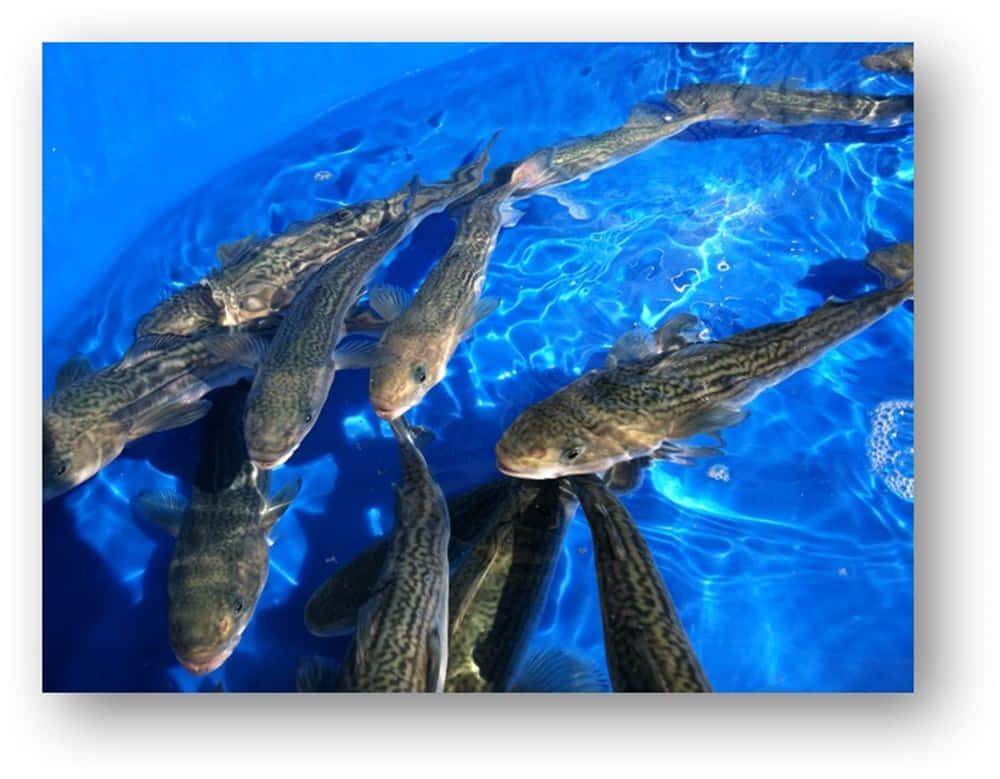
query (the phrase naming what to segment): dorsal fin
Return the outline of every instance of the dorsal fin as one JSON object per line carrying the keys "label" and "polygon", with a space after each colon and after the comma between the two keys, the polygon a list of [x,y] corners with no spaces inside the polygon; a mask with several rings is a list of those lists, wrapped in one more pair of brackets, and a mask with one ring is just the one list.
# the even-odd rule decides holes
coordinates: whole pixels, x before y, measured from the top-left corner
{"label": "dorsal fin", "polygon": [[217,249],[217,258],[222,268],[228,267],[239,261],[246,249],[257,241],[257,234],[253,233],[243,238],[221,245]]}
{"label": "dorsal fin", "polygon": [[87,376],[91,375],[94,371],[88,359],[80,353],[72,357],[62,364],[55,378],[55,391],[60,390]]}

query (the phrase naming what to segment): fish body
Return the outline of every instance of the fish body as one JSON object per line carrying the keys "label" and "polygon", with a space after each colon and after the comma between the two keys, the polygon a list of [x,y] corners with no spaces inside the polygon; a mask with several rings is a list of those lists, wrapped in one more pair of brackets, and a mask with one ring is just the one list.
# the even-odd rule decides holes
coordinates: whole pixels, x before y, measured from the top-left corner
{"label": "fish body", "polygon": [[622,126],[600,133],[559,143],[536,151],[518,164],[511,176],[515,184],[513,197],[522,198],[576,180],[584,180],[594,173],[616,164],[647,149],[663,140],[679,133],[704,118],[691,113],[682,117],[676,117],[664,107],[639,103],[632,111],[627,121]]}
{"label": "fish body", "polygon": [[694,343],[608,369],[593,370],[521,413],[503,434],[495,449],[500,472],[520,478],[546,479],[605,471],[620,462],[658,453],[664,445],[734,425],[747,416],[743,407],[759,393],[818,360],[825,352],[869,326],[913,295],[912,244],[903,244],[872,254],[880,270],[903,282],[847,302],[828,301],[811,313],[798,319],[748,330],[716,342]]}
{"label": "fish body", "polygon": [[902,122],[904,116],[913,112],[913,95],[879,96],[841,93],[824,90],[807,90],[733,83],[703,82],[667,92],[665,98],[667,104],[677,109],[682,116],[696,116],[702,119],[728,120],[739,123],[768,122],[786,126],[823,122],[844,122],[893,126]]}
{"label": "fish body", "polygon": [[394,419],[419,403],[427,392],[444,378],[448,363],[459,343],[472,327],[496,307],[497,299],[481,298],[489,261],[505,219],[504,210],[511,188],[509,182],[494,185],[460,209],[455,239],[444,256],[431,270],[410,303],[404,307],[402,301],[394,305],[383,302],[373,293],[370,300],[378,313],[389,322],[378,343],[379,361],[370,371],[369,394],[377,415],[386,420]]}
{"label": "fish body", "polygon": [[449,656],[445,690],[451,692],[503,692],[508,689],[534,631],[576,503],[561,481],[515,481],[492,527],[468,553],[452,576],[449,603]]}
{"label": "fish body", "polygon": [[354,641],[345,659],[337,687],[346,691],[381,692],[442,692],[448,653],[448,602],[449,582],[448,545],[450,526],[447,503],[440,488],[434,480],[422,455],[412,441],[404,417],[390,423],[400,449],[403,472],[401,483],[394,486],[396,497],[395,521],[386,557],[372,595],[359,612]]}
{"label": "fish body", "polygon": [[595,476],[578,476],[569,479],[591,528],[602,616],[606,661],[613,689],[617,692],[711,692],[711,686],[693,649],[647,544],[626,508]]}
{"label": "fish body", "polygon": [[269,315],[288,306],[313,274],[347,248],[374,235],[403,216],[413,192],[413,181],[391,195],[332,210],[307,221],[296,223],[280,234],[258,241],[252,236],[219,249],[221,266],[204,278],[163,301],[141,319],[136,329],[136,337],[151,333],[188,333],[218,325],[235,326]]}
{"label": "fish body", "polygon": [[893,47],[863,58],[859,61],[864,68],[878,72],[884,72],[902,75],[913,75],[914,69],[914,49],[912,45]]}
{"label": "fish body", "polygon": [[183,498],[170,492],[141,493],[135,501],[145,514],[178,536],[168,571],[167,591],[168,631],[170,645],[180,663],[191,673],[206,674],[218,668],[233,652],[250,621],[267,580],[269,561],[269,531],[293,499],[300,485],[295,481],[269,499],[270,473],[257,468],[248,460],[242,438],[242,412],[246,389],[236,388],[217,402],[206,419],[190,504],[185,509]]}
{"label": "fish body", "polygon": [[472,190],[480,180],[486,160],[485,152],[470,164],[458,169],[447,181],[414,191],[406,214],[370,238],[351,247],[313,276],[286,311],[268,349],[248,338],[244,349],[227,357],[256,367],[256,374],[247,404],[245,433],[248,450],[253,461],[261,467],[273,468],[287,460],[312,428],[325,403],[337,368],[369,366],[371,355],[333,353],[345,330],[345,319],[354,306],[368,279],[383,259],[416,225],[424,216],[444,208],[454,199]]}
{"label": "fish body", "polygon": [[188,424],[206,415],[210,404],[201,398],[213,389],[233,383],[248,373],[247,369],[220,357],[214,347],[232,336],[216,332],[187,337],[173,336],[153,336],[138,340],[120,361],[95,372],[83,365],[71,376],[57,380],[55,391],[43,402],[43,499],[48,500],[87,480],[117,457],[128,443],[148,434]]}

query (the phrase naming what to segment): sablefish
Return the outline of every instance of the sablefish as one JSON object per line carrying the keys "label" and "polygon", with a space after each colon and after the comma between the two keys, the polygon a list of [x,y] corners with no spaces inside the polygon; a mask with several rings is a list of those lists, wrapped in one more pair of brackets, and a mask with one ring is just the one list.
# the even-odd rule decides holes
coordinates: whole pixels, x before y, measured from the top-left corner
{"label": "sablefish", "polygon": [[628,511],[596,476],[576,476],[569,479],[591,529],[602,617],[606,662],[613,689],[617,692],[711,692],[711,686],[693,649],[649,548]]}
{"label": "sablefish", "polygon": [[216,331],[190,336],[148,336],[137,340],[120,361],[95,372],[83,356],[74,357],[62,366],[56,378],[55,391],[43,402],[43,500],[48,500],[84,482],[116,458],[128,443],[148,434],[189,424],[206,415],[211,404],[202,397],[213,389],[233,383],[250,371],[218,355],[217,347],[240,335]]}
{"label": "sablefish", "polygon": [[342,666],[337,688],[346,691],[375,692],[439,692],[443,690],[448,653],[448,602],[449,584],[448,543],[450,526],[447,503],[423,456],[414,444],[403,416],[389,423],[398,442],[402,464],[402,480],[393,487],[396,495],[394,524],[387,554],[372,595],[359,611],[354,639]]}
{"label": "sablefish", "polygon": [[884,72],[902,75],[913,75],[914,69],[914,49],[913,44],[885,49],[877,53],[863,57],[860,62],[863,67],[878,72]]}
{"label": "sablefish", "polygon": [[675,442],[737,424],[747,416],[744,407],[759,393],[815,362],[826,352],[867,327],[913,296],[913,244],[899,244],[870,254],[867,261],[895,284],[847,302],[829,300],[811,313],[793,321],[765,325],[713,342],[695,343],[611,368],[592,370],[545,399],[526,408],[504,432],[495,448],[499,471],[518,478],[549,479],[562,476],[603,472],[620,462],[658,453]]}
{"label": "sablefish", "polygon": [[257,370],[247,404],[245,435],[250,458],[260,467],[273,468],[286,461],[295,451],[314,425],[326,401],[337,369],[353,367],[371,367],[374,344],[366,342],[370,349],[335,349],[345,332],[345,318],[352,309],[369,278],[388,253],[427,215],[444,208],[456,198],[473,189],[479,181],[488,156],[489,145],[474,161],[456,171],[448,181],[434,187],[432,196],[427,189],[415,193],[403,216],[373,236],[349,248],[313,276],[285,312],[270,345],[244,334],[243,347],[225,352],[228,359],[245,362]]}
{"label": "sablefish", "polygon": [[[421,209],[440,200],[443,191],[462,186],[463,182],[455,179],[448,183],[424,186],[415,178],[390,196],[330,210],[307,221],[296,223],[280,234],[259,240],[253,235],[219,247],[217,252],[220,266],[204,278],[162,301],[141,319],[136,329],[136,336],[152,333],[188,333],[218,325],[233,326],[271,315],[286,308],[313,275],[347,248],[374,235],[403,217],[410,208]],[[462,171],[469,190],[477,185],[483,168],[474,166]]]}
{"label": "sablefish", "polygon": [[905,116],[913,113],[913,95],[892,95],[886,96],[843,93],[824,90],[811,90],[737,83],[703,82],[668,91],[665,95],[666,104],[679,112],[680,117],[689,116],[704,120],[726,120],[739,123],[770,122],[781,125],[799,125],[823,122],[842,122],[892,126],[900,124]]}
{"label": "sablefish", "polygon": [[[346,634],[354,630],[358,612],[373,590],[389,550],[390,538],[384,538],[358,553],[354,558],[335,571],[313,592],[304,610],[304,624],[310,633],[320,636],[333,636]],[[448,550],[449,565],[453,567],[478,541],[490,527],[498,514],[498,509],[509,491],[512,480],[503,477],[447,500],[450,523]]]}
{"label": "sablefish", "polygon": [[500,301],[496,298],[481,297],[490,258],[509,209],[507,204],[513,184],[510,178],[498,179],[495,175],[493,182],[473,199],[452,210],[458,220],[456,234],[450,248],[429,273],[414,296],[396,287],[382,286],[373,289],[369,297],[371,307],[388,323],[377,345],[378,361],[370,370],[369,396],[377,415],[386,420],[393,419],[418,404],[427,392],[444,378],[448,364],[459,343],[474,326],[494,310]]}
{"label": "sablefish", "polygon": [[508,690],[534,632],[576,504],[565,482],[553,481],[516,481],[493,526],[466,556],[452,576],[449,601],[449,654],[445,690],[449,692],[503,692]]}
{"label": "sablefish", "polygon": [[267,534],[299,492],[300,479],[290,483],[269,498],[270,473],[259,469],[248,460],[242,438],[242,410],[247,388],[237,387],[222,391],[205,420],[198,463],[195,473],[190,505],[178,494],[165,491],[147,491],[139,494],[132,502],[151,519],[177,538],[168,570],[167,587],[167,619],[169,643],[179,662],[193,674],[206,674],[218,668],[232,654],[251,619],[268,577],[270,540]]}

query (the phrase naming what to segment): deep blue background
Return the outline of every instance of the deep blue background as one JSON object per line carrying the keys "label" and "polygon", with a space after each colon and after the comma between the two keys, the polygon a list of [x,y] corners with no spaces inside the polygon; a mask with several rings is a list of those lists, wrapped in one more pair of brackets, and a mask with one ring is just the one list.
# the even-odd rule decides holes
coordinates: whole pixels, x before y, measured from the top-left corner
{"label": "deep blue background", "polygon": [[[874,93],[911,91],[912,81],[866,72],[857,60],[889,44],[563,44],[483,46],[467,57],[405,77],[323,113],[323,109],[411,69],[455,56],[463,48],[403,49],[350,50],[309,46],[46,46],[44,54],[44,386],[48,393],[60,362],[80,350],[99,366],[117,359],[129,344],[134,323],[161,297],[211,270],[217,245],[254,232],[265,236],[335,205],[387,194],[418,172],[426,182],[444,177],[499,127],[493,163],[517,159],[544,145],[619,125],[632,105],[693,81],[726,80],[771,84],[791,76],[809,87]],[[853,297],[878,283],[859,261],[867,252],[913,235],[913,126],[875,130],[828,125],[777,133],[711,127],[684,134],[561,191],[588,212],[578,220],[549,197],[527,199],[520,224],[500,234],[485,292],[504,302],[455,353],[447,380],[429,394],[412,419],[437,431],[426,457],[447,494],[496,477],[492,445],[520,409],[597,364],[620,331],[686,310],[698,314],[711,338],[808,312],[829,295]],[[709,677],[718,690],[907,690],[912,688],[912,504],[886,486],[913,475],[904,451],[886,471],[874,472],[869,454],[873,414],[882,402],[912,400],[912,313],[902,308],[750,404],[751,418],[726,433],[726,454],[687,468],[660,463],[626,503],[643,529]],[[270,579],[253,622],[230,661],[206,680],[182,671],[166,643],[165,581],[172,541],[134,524],[127,502],[140,489],[163,486],[187,492],[200,425],[145,438],[85,485],[44,506],[43,685],[48,690],[155,690],[212,688],[221,678],[228,690],[292,690],[296,660],[304,654],[340,655],[347,641],[312,638],[301,625],[304,601],[332,569],[392,526],[390,481],[399,475],[395,443],[366,403],[366,373],[341,372],[315,430],[273,482],[303,476],[301,496],[275,528]],[[603,663],[599,613],[588,530],[579,515],[572,525],[544,611],[536,647],[556,643]],[[427,219],[379,270],[378,278],[413,289],[448,246],[455,227],[441,215]],[[890,447],[912,446],[912,418],[896,417]],[[358,61],[331,81],[316,62]],[[362,61],[385,65],[374,81]],[[182,117],[199,116],[196,131]]]}

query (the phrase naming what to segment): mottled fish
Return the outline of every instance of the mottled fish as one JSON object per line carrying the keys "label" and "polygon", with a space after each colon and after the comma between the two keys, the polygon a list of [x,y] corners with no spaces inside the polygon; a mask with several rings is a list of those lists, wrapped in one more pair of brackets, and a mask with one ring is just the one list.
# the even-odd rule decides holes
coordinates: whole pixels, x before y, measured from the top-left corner
{"label": "mottled fish", "polygon": [[684,116],[692,116],[701,119],[724,120],[741,123],[754,122],[770,122],[781,125],[799,125],[823,122],[842,122],[894,126],[900,124],[908,114],[913,113],[913,95],[880,96],[842,93],[823,90],[805,90],[776,86],[768,87],[749,84],[706,82],[683,87],[666,93],[665,102]]}
{"label": "mottled fish", "polygon": [[914,69],[914,49],[913,44],[899,47],[893,47],[865,57],[861,59],[860,64],[866,68],[878,72],[884,72],[902,75],[913,75]]}
{"label": "mottled fish", "polygon": [[426,189],[415,192],[404,216],[371,237],[346,249],[338,258],[315,274],[284,314],[270,345],[250,335],[243,335],[242,346],[224,351],[225,358],[254,367],[256,374],[247,405],[245,436],[251,460],[261,467],[273,468],[288,460],[312,428],[327,399],[337,369],[372,366],[374,344],[357,340],[334,352],[345,331],[345,321],[371,275],[389,252],[409,233],[424,216],[447,207],[450,202],[477,187],[488,157],[489,145],[473,162],[455,171],[448,181],[435,186],[433,198]]}
{"label": "mottled fish", "polygon": [[396,496],[395,519],[388,552],[371,597],[359,611],[355,636],[342,667],[338,688],[347,691],[378,692],[439,692],[443,690],[448,654],[448,612],[449,568],[448,559],[449,519],[447,503],[440,488],[434,480],[422,455],[413,442],[403,416],[389,423],[399,445],[403,474],[400,484],[394,486]]}
{"label": "mottled fish", "polygon": [[591,530],[602,616],[606,662],[613,689],[617,692],[711,692],[711,686],[692,647],[648,546],[628,511],[596,476],[574,476],[570,482],[584,512]]}
{"label": "mottled fish", "polygon": [[270,530],[297,495],[301,481],[291,482],[269,499],[270,474],[249,463],[242,438],[242,411],[247,387],[239,387],[224,391],[205,420],[190,504],[175,492],[151,491],[140,493],[132,502],[138,509],[177,538],[168,571],[167,591],[168,631],[170,645],[180,663],[193,674],[206,674],[218,668],[233,652],[249,622],[268,578]]}
{"label": "mottled fish", "polygon": [[451,692],[503,692],[508,690],[534,631],[576,503],[563,481],[516,481],[493,526],[466,556],[451,578],[449,604],[449,654],[445,690]]}
{"label": "mottled fish", "polygon": [[137,340],[120,361],[95,372],[83,356],[74,357],[62,366],[56,378],[54,393],[43,402],[43,500],[48,500],[87,480],[117,457],[128,443],[146,435],[192,423],[206,414],[211,404],[202,397],[215,388],[233,383],[249,371],[219,356],[218,348],[237,335],[212,332],[193,336],[148,336]]}
{"label": "mottled fish", "polygon": [[695,343],[609,369],[592,370],[545,399],[525,409],[505,431],[495,448],[499,471],[515,477],[541,479],[602,472],[621,462],[675,448],[671,443],[738,424],[747,414],[743,407],[764,390],[813,363],[827,351],[871,325],[913,295],[913,244],[899,244],[870,254],[867,261],[893,285],[847,302],[829,300],[812,313],[793,321],[766,325],[713,342]]}

